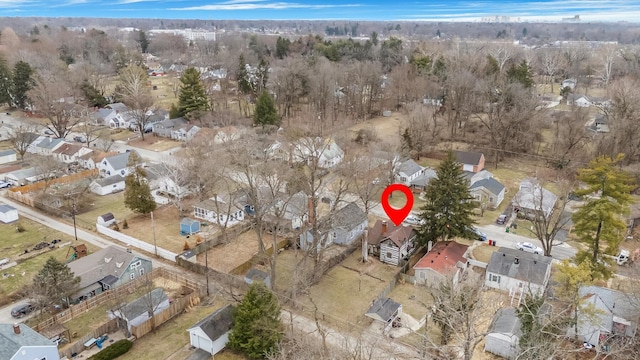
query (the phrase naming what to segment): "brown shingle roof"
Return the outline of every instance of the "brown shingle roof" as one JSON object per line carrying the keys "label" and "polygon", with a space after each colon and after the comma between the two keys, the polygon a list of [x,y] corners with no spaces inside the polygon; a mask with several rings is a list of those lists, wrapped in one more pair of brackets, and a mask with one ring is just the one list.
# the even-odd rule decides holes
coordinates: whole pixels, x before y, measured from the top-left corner
{"label": "brown shingle roof", "polygon": [[82,146],[74,144],[68,144],[68,143],[63,145],[54,151],[53,152],[53,153],[58,154],[71,156],[77,153],[82,147]]}
{"label": "brown shingle roof", "polygon": [[369,230],[368,239],[368,244],[376,245],[380,243],[381,241],[389,239],[398,247],[402,246],[411,236],[413,231],[412,227],[403,225],[397,226],[387,221],[386,230],[383,234],[382,228],[383,226],[383,221],[378,220],[374,226]]}

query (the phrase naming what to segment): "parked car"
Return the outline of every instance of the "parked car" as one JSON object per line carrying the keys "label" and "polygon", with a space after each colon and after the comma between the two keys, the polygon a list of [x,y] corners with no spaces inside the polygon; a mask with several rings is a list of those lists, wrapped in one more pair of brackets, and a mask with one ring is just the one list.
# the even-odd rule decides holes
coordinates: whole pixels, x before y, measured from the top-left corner
{"label": "parked car", "polygon": [[485,241],[487,240],[487,236],[485,233],[474,227],[468,229],[471,233],[476,235],[477,237],[476,239],[480,241]]}
{"label": "parked car", "polygon": [[82,136],[74,136],[73,140],[77,142],[84,143],[86,142],[86,139]]}
{"label": "parked car", "polygon": [[0,181],[0,189],[8,188],[11,187],[11,183],[6,182],[4,181]]}
{"label": "parked car", "polygon": [[49,135],[54,135],[54,132],[51,130],[47,128],[47,129],[44,130],[44,134]]}
{"label": "parked car", "polygon": [[570,192],[568,195],[568,199],[572,201],[582,201],[584,197],[576,195],[574,192]]}
{"label": "parked car", "polygon": [[20,318],[29,314],[35,310],[35,308],[31,303],[27,303],[25,304],[19,305],[15,307],[11,310],[11,313],[12,317],[16,318]]}
{"label": "parked car", "polygon": [[528,242],[518,242],[516,245],[516,249],[523,251],[532,253],[537,254],[541,254],[543,253],[543,249],[539,247]]}
{"label": "parked car", "polygon": [[496,223],[500,225],[504,225],[507,221],[507,216],[506,214],[502,214],[497,218]]}
{"label": "parked car", "polygon": [[424,219],[423,219],[418,216],[414,214],[410,214],[404,221],[404,223],[411,225],[423,225],[424,223]]}

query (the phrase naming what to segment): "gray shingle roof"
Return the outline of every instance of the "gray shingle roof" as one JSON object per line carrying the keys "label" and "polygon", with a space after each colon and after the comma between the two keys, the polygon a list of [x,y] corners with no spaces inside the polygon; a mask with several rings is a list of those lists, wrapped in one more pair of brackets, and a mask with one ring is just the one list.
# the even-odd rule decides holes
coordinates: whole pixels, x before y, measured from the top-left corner
{"label": "gray shingle roof", "polygon": [[269,274],[265,272],[255,268],[251,268],[247,273],[245,276],[245,278],[253,280],[257,280],[264,281],[268,278],[269,278]]}
{"label": "gray shingle roof", "polygon": [[50,150],[54,148],[59,144],[64,141],[63,139],[59,138],[45,138],[37,144],[37,147]]}
{"label": "gray shingle roof", "polygon": [[0,151],[0,157],[16,154],[15,150],[10,149],[8,150]]}
{"label": "gray shingle roof", "polygon": [[365,315],[374,319],[382,321],[387,322],[392,316],[401,306],[400,304],[396,302],[389,298],[384,299],[377,299],[366,313]]}
{"label": "gray shingle roof", "polygon": [[478,165],[480,161],[483,154],[481,153],[472,152],[460,151],[454,151],[454,154],[456,158],[456,161],[462,164],[477,165]]}
{"label": "gray shingle roof", "polygon": [[97,252],[69,263],[68,266],[73,273],[81,278],[80,289],[95,283],[109,275],[113,275],[119,278],[124,272],[136,256],[130,253],[125,250],[115,246],[110,246]]}
{"label": "gray shingle roof", "polygon": [[365,212],[353,201],[342,208],[338,210],[333,214],[332,221],[332,226],[334,229],[339,228],[349,231],[356,227],[367,219]]}
{"label": "gray shingle roof", "polygon": [[632,294],[626,294],[619,291],[597,286],[582,286],[579,290],[579,296],[582,298],[587,298],[596,295],[602,300],[607,309],[600,309],[608,312],[615,316],[617,316],[629,321],[637,321],[640,314],[640,304],[638,298]]}
{"label": "gray shingle roof", "polygon": [[521,328],[521,324],[519,319],[516,313],[516,309],[512,308],[507,308],[503,309],[499,309],[495,315],[489,328],[488,333],[498,333],[503,334],[520,336],[522,335]]}
{"label": "gray shingle roof", "polygon": [[422,170],[424,168],[411,159],[408,159],[410,160],[405,161],[400,164],[398,168],[398,172],[400,172],[410,176]]}
{"label": "gray shingle roof", "polygon": [[14,334],[13,324],[0,324],[0,359],[11,359],[22,346],[48,346],[55,345],[52,341],[46,338],[23,323],[17,325],[20,327],[20,334]]}
{"label": "gray shingle roof", "polygon": [[496,195],[500,194],[505,188],[502,184],[493,178],[489,178],[487,179],[483,179],[478,181],[471,185],[470,189],[474,189],[476,188],[483,187],[490,191],[492,193]]}
{"label": "gray shingle roof", "polygon": [[[145,313],[149,310],[149,293],[144,293],[146,294],[142,296],[124,306],[121,311],[127,320],[131,320]],[[160,304],[168,299],[167,295],[164,292],[162,288],[157,288],[150,291],[151,303],[151,308],[155,311]]]}
{"label": "gray shingle roof", "polygon": [[[552,258],[512,249],[500,247],[497,251],[493,253],[487,268],[487,272],[499,275],[509,276],[508,277],[541,285],[544,285],[545,276],[549,267],[551,266]],[[518,264],[514,263],[516,258],[518,258]]]}
{"label": "gray shingle roof", "polygon": [[[136,150],[131,150],[133,151],[129,151],[108,157],[103,160],[105,160],[110,163],[114,170],[119,170],[127,168],[130,153]],[[141,158],[140,156],[137,157]]]}
{"label": "gray shingle roof", "polygon": [[117,111],[121,113],[129,111],[128,107],[125,104],[121,103],[111,103],[113,104],[108,104],[106,107],[110,108]]}
{"label": "gray shingle roof", "polygon": [[551,213],[557,200],[557,196],[550,191],[544,188],[534,179],[524,179],[520,184],[520,189],[514,197],[513,202],[516,206],[526,209],[537,211],[542,210],[546,213]]}
{"label": "gray shingle roof", "polygon": [[426,187],[432,179],[438,178],[437,177],[436,171],[430,168],[428,168],[426,169],[425,169],[424,173],[419,176],[410,183],[412,185]]}
{"label": "gray shingle roof", "polygon": [[210,340],[214,341],[227,332],[231,330],[233,308],[231,304],[217,310],[210,315],[203,319],[187,330],[188,331],[192,329],[199,328],[208,336]]}
{"label": "gray shingle roof", "polygon": [[10,211],[17,210],[11,206],[4,204],[0,204],[0,213],[6,213]]}
{"label": "gray shingle roof", "polygon": [[123,176],[118,175],[114,175],[108,177],[95,180],[95,184],[96,183],[102,187],[112,185],[117,183],[122,182],[125,180]]}

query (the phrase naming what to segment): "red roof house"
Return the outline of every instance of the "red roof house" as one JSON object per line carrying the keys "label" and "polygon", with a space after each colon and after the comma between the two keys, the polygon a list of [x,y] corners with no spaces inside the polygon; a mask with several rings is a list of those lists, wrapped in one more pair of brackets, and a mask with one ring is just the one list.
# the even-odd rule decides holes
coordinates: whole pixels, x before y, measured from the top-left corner
{"label": "red roof house", "polygon": [[430,285],[434,285],[449,275],[453,275],[456,283],[461,271],[467,267],[467,260],[465,256],[468,249],[467,245],[460,244],[454,241],[445,241],[436,243],[431,250],[420,259],[413,268],[415,272],[416,283]]}

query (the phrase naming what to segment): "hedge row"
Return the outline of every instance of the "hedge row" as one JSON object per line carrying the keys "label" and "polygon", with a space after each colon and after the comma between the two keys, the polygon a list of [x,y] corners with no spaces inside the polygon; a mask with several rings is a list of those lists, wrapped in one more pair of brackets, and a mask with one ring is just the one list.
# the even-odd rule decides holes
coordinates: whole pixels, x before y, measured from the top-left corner
{"label": "hedge row", "polygon": [[130,350],[133,345],[131,341],[124,339],[115,342],[89,358],[89,360],[110,360],[115,359],[120,356],[126,353]]}

